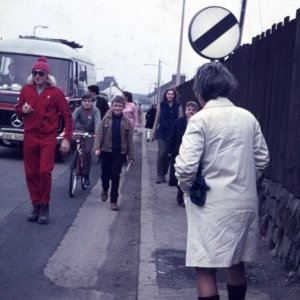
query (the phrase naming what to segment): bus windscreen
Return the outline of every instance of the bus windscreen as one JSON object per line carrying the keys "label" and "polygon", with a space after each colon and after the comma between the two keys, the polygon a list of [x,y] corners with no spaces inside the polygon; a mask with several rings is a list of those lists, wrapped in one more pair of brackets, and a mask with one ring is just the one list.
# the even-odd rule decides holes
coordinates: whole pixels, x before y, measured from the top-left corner
{"label": "bus windscreen", "polygon": [[[23,85],[27,83],[28,78],[31,74],[31,70],[32,66],[39,56],[22,55],[18,54],[0,53],[0,90],[8,90],[19,91]],[[55,78],[57,87],[61,89],[65,96],[68,96],[68,92],[70,88],[70,76],[69,72],[70,68],[70,61],[66,60],[51,58],[47,58],[50,66],[51,75]]]}

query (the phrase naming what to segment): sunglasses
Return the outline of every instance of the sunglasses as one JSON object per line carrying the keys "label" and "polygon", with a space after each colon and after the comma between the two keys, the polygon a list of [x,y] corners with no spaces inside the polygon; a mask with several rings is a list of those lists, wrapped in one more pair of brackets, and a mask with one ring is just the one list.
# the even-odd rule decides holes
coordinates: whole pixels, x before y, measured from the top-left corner
{"label": "sunglasses", "polygon": [[34,71],[32,72],[33,76],[35,76],[40,75],[38,76],[43,77],[46,73],[42,71]]}
{"label": "sunglasses", "polygon": [[85,99],[82,101],[87,102],[94,102],[90,99]]}

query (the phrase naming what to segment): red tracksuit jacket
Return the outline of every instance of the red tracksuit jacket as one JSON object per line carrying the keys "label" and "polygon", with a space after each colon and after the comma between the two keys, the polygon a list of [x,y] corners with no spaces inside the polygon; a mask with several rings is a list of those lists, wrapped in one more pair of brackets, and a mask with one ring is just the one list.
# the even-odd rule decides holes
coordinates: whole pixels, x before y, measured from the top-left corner
{"label": "red tracksuit jacket", "polygon": [[[39,96],[36,90],[36,86],[27,84],[22,89],[18,101],[15,108],[17,115],[24,118],[24,132],[40,136],[57,136],[57,129],[59,125],[59,113],[64,120],[65,128],[63,137],[70,141],[73,124],[72,119],[67,102],[61,90],[56,87],[47,86]],[[32,106],[33,110],[30,114],[23,114],[22,107],[26,102]]]}

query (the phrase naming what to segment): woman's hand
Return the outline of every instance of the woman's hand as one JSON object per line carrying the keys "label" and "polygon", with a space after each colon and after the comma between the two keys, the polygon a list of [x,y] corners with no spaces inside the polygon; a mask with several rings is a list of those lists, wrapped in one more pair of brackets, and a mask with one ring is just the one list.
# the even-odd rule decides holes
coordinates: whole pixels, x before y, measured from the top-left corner
{"label": "woman's hand", "polygon": [[98,156],[99,156],[101,152],[102,151],[98,149],[96,150],[95,151],[95,155]]}

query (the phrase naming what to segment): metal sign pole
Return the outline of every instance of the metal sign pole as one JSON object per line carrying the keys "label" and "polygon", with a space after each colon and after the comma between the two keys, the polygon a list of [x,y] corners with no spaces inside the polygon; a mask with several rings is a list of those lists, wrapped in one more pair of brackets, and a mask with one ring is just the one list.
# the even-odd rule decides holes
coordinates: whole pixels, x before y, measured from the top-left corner
{"label": "metal sign pole", "polygon": [[242,2],[240,18],[239,22],[240,26],[240,36],[239,41],[237,47],[237,48],[240,47],[242,41],[242,37],[244,24],[245,14],[246,12],[247,0],[243,0]]}

